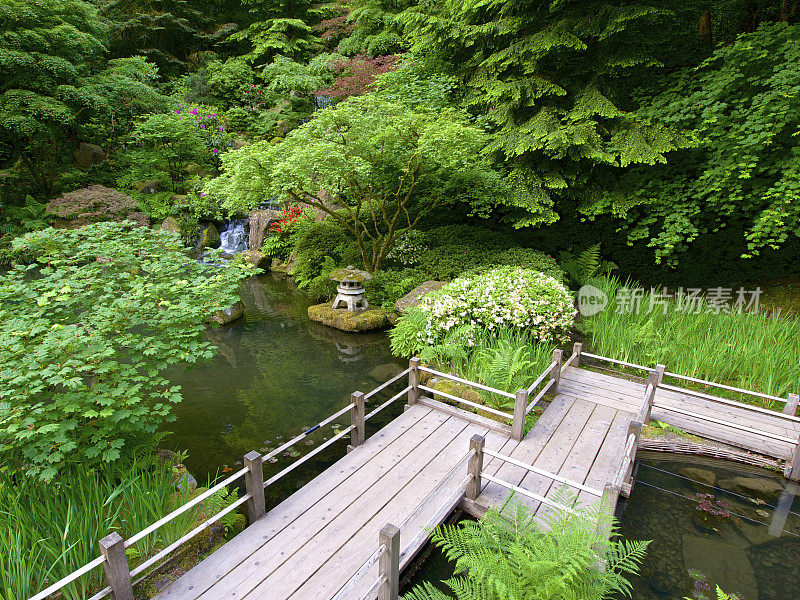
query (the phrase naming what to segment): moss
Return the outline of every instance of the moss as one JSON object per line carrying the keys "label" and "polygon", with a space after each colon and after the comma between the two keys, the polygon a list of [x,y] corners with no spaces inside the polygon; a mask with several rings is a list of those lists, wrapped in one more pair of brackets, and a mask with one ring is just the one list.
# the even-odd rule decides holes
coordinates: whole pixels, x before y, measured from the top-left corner
{"label": "moss", "polygon": [[387,311],[380,308],[371,308],[365,311],[349,311],[345,309],[333,309],[329,302],[308,307],[308,315],[311,320],[345,331],[354,332],[367,331],[387,327],[389,323]]}

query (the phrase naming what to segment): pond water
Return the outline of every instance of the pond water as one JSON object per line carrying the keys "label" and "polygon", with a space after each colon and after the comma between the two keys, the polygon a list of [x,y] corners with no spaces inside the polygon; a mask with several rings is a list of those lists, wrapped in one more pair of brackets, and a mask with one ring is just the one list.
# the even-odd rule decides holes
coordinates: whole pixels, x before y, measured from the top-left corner
{"label": "pond water", "polygon": [[[666,454],[640,453],[636,482],[630,499],[620,506],[621,533],[627,539],[652,540],[639,576],[632,579],[634,600],[681,600],[685,597],[716,600],[716,585],[740,600],[792,600],[800,598],[800,502],[796,495],[798,486],[771,472],[726,461]],[[406,573],[406,590],[425,581],[430,582],[446,591],[438,582],[453,575],[453,566],[439,549],[433,549],[414,573]],[[697,496],[710,493],[714,498]]]}
{"label": "pond water", "polygon": [[[265,453],[316,424],[349,403],[350,394],[355,391],[368,392],[402,370],[404,362],[392,357],[386,333],[349,334],[309,321],[306,308],[313,303],[284,279],[270,274],[252,278],[244,283],[241,293],[246,316],[232,324],[208,331],[209,339],[218,346],[217,355],[210,361],[191,370],[181,367],[168,372],[171,381],[182,386],[183,400],[173,411],[178,420],[164,426],[171,433],[161,445],[165,447],[188,451],[187,467],[202,482],[208,477],[240,468],[243,455],[252,450]],[[274,505],[346,453],[346,437],[335,443],[267,490],[268,502]],[[314,432],[265,469],[265,478],[272,475],[334,435],[338,427],[347,427],[350,422],[347,412],[333,423]],[[367,423],[368,435],[402,411],[404,402],[400,399]],[[407,385],[402,380],[367,405],[367,411]]]}
{"label": "pond water", "polygon": [[716,598],[714,590],[718,584],[726,592],[744,600],[772,600],[800,598],[800,503],[797,499],[797,486],[774,473],[726,461],[682,457],[675,455],[642,454],[651,457],[640,461],[634,489],[620,516],[623,536],[630,539],[652,539],[640,576],[633,580],[636,600],[678,600],[684,598]]}

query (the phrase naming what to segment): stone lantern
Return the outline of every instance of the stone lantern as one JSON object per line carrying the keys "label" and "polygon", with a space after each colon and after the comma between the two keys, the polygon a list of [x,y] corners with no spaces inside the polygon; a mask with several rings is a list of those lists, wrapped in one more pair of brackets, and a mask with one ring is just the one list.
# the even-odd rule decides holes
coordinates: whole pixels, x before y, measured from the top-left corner
{"label": "stone lantern", "polygon": [[368,272],[356,269],[352,266],[348,266],[347,268],[334,270],[329,277],[338,283],[337,290],[338,293],[332,304],[332,309],[345,308],[350,311],[355,311],[359,308],[366,310],[369,306],[364,294],[365,290],[363,283],[373,278]]}

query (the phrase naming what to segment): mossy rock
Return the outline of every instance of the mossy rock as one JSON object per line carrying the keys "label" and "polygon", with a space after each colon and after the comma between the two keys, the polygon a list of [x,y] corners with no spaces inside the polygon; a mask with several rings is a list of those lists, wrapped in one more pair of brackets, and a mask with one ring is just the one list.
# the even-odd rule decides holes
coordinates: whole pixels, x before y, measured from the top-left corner
{"label": "mossy rock", "polygon": [[354,332],[368,331],[387,327],[389,324],[387,311],[377,307],[359,311],[349,311],[345,309],[333,309],[330,302],[308,307],[308,316],[312,320],[343,331]]}
{"label": "mossy rock", "polygon": [[424,296],[429,293],[440,289],[445,286],[448,282],[431,280],[423,283],[411,291],[395,303],[395,308],[398,312],[402,313],[419,304]]}
{"label": "mossy rock", "polygon": [[269,269],[272,260],[259,251],[255,250],[247,250],[240,253],[242,258],[245,262],[249,263],[255,267],[265,269]]}
{"label": "mossy rock", "polygon": [[244,316],[244,303],[238,300],[230,309],[217,311],[210,319],[222,325],[226,325]]}
{"label": "mossy rock", "polygon": [[200,248],[218,248],[220,245],[220,238],[218,230],[213,224],[209,224],[201,233]]}
{"label": "mossy rock", "polygon": [[165,218],[161,225],[160,229],[172,232],[178,234],[179,236],[182,235],[182,231],[179,221],[174,217],[170,216]]}

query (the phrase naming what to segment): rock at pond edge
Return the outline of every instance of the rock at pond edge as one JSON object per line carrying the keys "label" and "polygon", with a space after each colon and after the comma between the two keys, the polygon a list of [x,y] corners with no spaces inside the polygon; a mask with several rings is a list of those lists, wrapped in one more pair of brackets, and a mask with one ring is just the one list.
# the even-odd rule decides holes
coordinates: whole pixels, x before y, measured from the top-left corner
{"label": "rock at pond edge", "polygon": [[221,243],[218,230],[213,224],[209,224],[201,233],[200,248],[218,248]]}
{"label": "rock at pond edge", "polygon": [[308,308],[308,315],[311,320],[343,331],[354,332],[360,332],[383,328],[389,325],[387,312],[383,309],[376,307],[358,311],[349,311],[345,309],[332,309],[330,301],[322,304],[313,305]]}
{"label": "rock at pond edge", "polygon": [[423,296],[427,293],[441,289],[447,282],[432,280],[423,283],[414,289],[396,302],[395,308],[398,312],[402,313],[419,304]]}
{"label": "rock at pond edge", "polygon": [[269,269],[271,264],[271,260],[258,250],[247,250],[240,253],[241,257],[245,262],[249,263],[255,267],[265,269]]}
{"label": "rock at pond edge", "polygon": [[244,305],[242,301],[237,301],[230,309],[217,311],[210,319],[222,325],[228,324],[240,318],[244,315]]}

